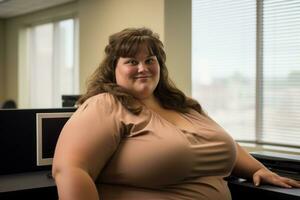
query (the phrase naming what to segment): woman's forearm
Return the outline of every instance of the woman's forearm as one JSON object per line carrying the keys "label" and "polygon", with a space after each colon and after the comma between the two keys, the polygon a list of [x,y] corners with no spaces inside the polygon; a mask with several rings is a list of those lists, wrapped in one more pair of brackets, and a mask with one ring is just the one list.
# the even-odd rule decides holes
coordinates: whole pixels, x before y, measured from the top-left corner
{"label": "woman's forearm", "polygon": [[59,171],[53,174],[57,187],[60,200],[87,200],[85,199],[94,200],[99,200],[98,192],[93,180],[86,171],[83,170],[79,168],[69,168],[69,169],[64,171],[64,170]]}
{"label": "woman's forearm", "polygon": [[232,174],[238,177],[245,178],[252,178],[253,174],[258,170],[262,168],[266,168],[265,166],[254,158],[245,150],[239,145],[237,143],[237,160],[234,168]]}

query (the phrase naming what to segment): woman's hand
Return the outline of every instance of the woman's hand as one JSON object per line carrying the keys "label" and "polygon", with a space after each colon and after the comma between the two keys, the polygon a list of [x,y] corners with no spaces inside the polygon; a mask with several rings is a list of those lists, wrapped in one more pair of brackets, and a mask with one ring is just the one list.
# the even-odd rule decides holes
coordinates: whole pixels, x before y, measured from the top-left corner
{"label": "woman's hand", "polygon": [[259,186],[261,182],[262,183],[265,183],[274,185],[286,188],[290,188],[294,187],[296,188],[300,188],[300,182],[292,179],[280,176],[277,174],[265,168],[262,168],[258,170],[253,174],[253,182],[255,186]]}

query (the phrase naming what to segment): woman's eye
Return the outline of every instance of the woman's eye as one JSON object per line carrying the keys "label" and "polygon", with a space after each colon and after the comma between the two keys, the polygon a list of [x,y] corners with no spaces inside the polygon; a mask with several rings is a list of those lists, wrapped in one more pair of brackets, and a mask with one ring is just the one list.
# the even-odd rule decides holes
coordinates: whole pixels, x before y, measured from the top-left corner
{"label": "woman's eye", "polygon": [[153,64],[154,60],[154,59],[151,58],[146,60],[146,64]]}
{"label": "woman's eye", "polygon": [[131,65],[137,65],[139,63],[137,61],[133,60],[129,60],[127,63]]}

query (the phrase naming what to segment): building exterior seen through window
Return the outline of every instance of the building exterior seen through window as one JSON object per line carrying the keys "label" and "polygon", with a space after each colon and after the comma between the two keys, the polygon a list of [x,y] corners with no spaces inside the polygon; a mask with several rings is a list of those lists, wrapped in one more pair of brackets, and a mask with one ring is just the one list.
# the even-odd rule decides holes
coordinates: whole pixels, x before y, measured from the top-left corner
{"label": "building exterior seen through window", "polygon": [[253,141],[258,143],[280,145],[291,147],[300,147],[300,58],[300,18],[299,1],[288,1],[270,0],[258,1],[248,0],[242,1],[222,0],[217,3],[207,0],[192,0],[192,96],[200,101],[206,111],[215,119],[236,139],[240,141]]}

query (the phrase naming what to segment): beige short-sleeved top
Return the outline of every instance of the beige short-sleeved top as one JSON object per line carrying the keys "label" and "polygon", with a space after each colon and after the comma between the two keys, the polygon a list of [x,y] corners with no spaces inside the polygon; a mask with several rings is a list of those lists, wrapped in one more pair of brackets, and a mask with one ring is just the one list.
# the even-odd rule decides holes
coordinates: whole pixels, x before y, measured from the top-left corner
{"label": "beige short-sleeved top", "polygon": [[[232,199],[226,182],[222,179],[231,173],[236,160],[236,145],[232,138],[214,121],[194,111],[181,115],[192,123],[196,131],[192,132],[180,129],[153,111],[144,107],[142,111],[139,115],[134,115],[125,108],[108,93],[103,93],[90,98],[82,105],[78,109],[71,118],[68,123],[87,123],[82,125],[82,127],[87,126],[91,130],[99,132],[99,138],[103,140],[103,150],[96,159],[102,159],[102,170],[96,183],[98,188],[100,199],[107,200],[200,200],[213,200]],[[92,119],[93,123],[88,123],[87,118]]]}

